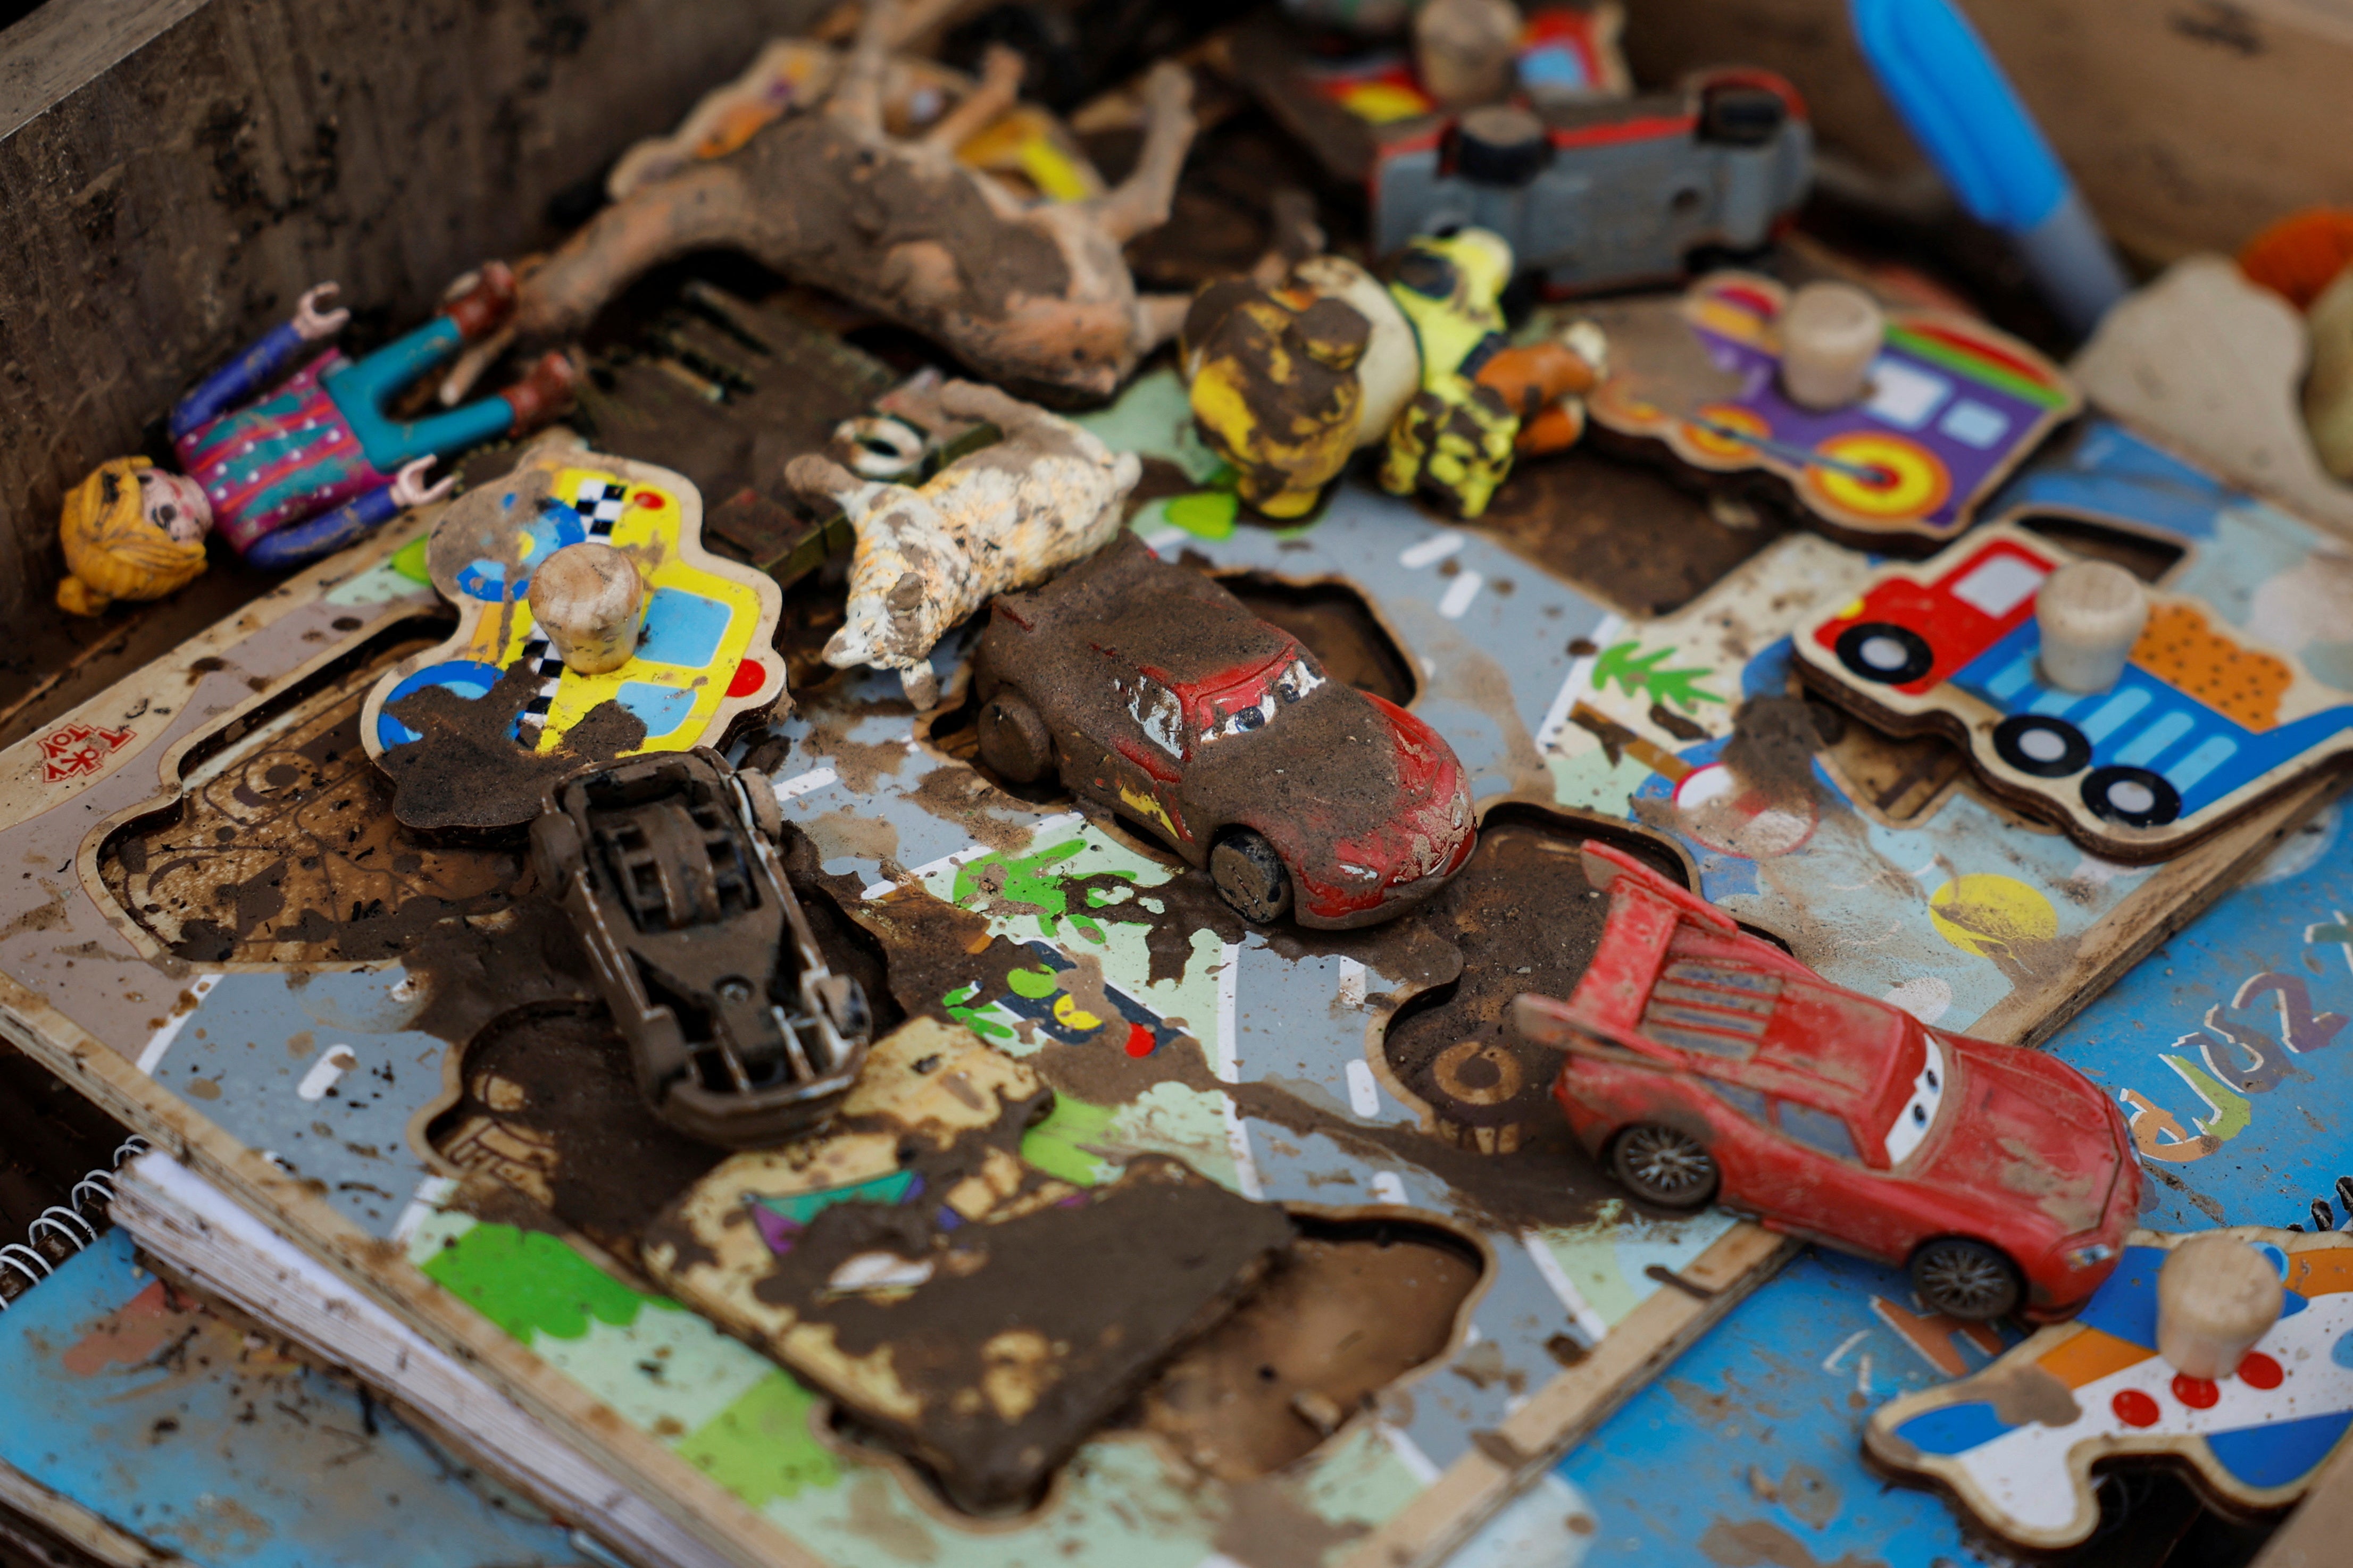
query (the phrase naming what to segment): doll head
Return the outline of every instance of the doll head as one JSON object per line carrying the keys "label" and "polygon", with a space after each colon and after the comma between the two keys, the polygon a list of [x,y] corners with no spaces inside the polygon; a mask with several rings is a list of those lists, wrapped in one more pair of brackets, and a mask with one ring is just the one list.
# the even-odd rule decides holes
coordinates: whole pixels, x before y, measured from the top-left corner
{"label": "doll head", "polygon": [[212,525],[211,508],[201,488],[189,479],[153,468],[149,459],[133,456],[105,462],[66,497],[59,536],[69,574],[58,586],[58,604],[71,614],[97,615],[116,599],[148,600],[170,594],[202,574],[206,566],[205,536]]}

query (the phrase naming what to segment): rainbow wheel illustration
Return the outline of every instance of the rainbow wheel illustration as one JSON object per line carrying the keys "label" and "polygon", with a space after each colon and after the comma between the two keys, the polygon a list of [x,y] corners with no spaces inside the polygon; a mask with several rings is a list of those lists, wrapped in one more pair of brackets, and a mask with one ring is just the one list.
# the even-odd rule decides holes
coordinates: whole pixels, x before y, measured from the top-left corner
{"label": "rainbow wheel illustration", "polygon": [[1698,460],[1714,465],[1750,466],[1757,462],[1761,452],[1769,446],[1773,433],[1769,423],[1757,412],[1739,405],[1721,403],[1704,405],[1679,428],[1683,441],[1687,444]]}
{"label": "rainbow wheel illustration", "polygon": [[1932,516],[1950,499],[1952,476],[1941,459],[1916,442],[1882,432],[1854,432],[1828,437],[1813,448],[1818,460],[1806,466],[1800,483],[1809,500],[1866,522],[1916,521]]}

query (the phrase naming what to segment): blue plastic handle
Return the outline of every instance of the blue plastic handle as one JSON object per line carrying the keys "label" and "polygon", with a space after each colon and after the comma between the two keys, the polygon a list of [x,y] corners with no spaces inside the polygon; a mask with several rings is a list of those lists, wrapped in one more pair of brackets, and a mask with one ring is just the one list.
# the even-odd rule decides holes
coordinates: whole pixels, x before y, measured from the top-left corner
{"label": "blue plastic handle", "polygon": [[2033,229],[2052,215],[2070,192],[2070,181],[2054,153],[1974,27],[1949,0],[1851,0],[1853,29],[1872,68],[1905,122],[1972,217],[2013,234]]}

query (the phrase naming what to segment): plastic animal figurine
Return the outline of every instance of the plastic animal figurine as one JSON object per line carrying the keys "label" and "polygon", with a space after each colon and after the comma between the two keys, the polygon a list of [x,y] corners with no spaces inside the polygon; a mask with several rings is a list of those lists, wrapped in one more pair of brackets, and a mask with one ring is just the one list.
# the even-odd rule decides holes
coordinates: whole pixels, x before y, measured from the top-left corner
{"label": "plastic animal figurine", "polygon": [[1407,318],[1420,351],[1420,387],[1390,428],[1379,482],[1394,495],[1418,494],[1465,519],[1481,516],[1509,470],[1526,425],[1530,448],[1554,451],[1573,443],[1584,429],[1581,405],[1567,406],[1548,424],[1538,419],[1543,411],[1594,388],[1601,372],[1599,334],[1574,330],[1567,340],[1514,350],[1504,339],[1500,299],[1514,270],[1510,245],[1490,231],[1472,229],[1413,240],[1392,264],[1389,294]]}
{"label": "plastic animal figurine", "polygon": [[2121,1260],[2073,1321],[2044,1328],[1968,1376],[1895,1399],[1873,1414],[1863,1441],[1880,1464],[1941,1483],[1993,1533],[2029,1551],[2063,1551],[2088,1540],[2101,1521],[2094,1472],[2137,1459],[2169,1462],[2223,1506],[2242,1512],[2282,1509],[2303,1498],[2353,1425],[2353,1371],[2342,1348],[2353,1328],[2353,1237],[2334,1230],[2313,1234],[2246,1226],[2185,1236],[2137,1230],[2128,1237]]}
{"label": "plastic animal figurine", "polygon": [[929,658],[940,637],[997,594],[1027,586],[1100,548],[1123,526],[1124,500],[1141,476],[1141,461],[1133,454],[1114,454],[1093,434],[987,385],[952,381],[939,388],[938,402],[946,415],[993,423],[1004,438],[948,464],[919,489],[860,479],[825,458],[802,457],[787,467],[786,482],[813,502],[839,504],[849,515],[859,541],[851,567],[846,625],[827,643],[823,658],[837,668],[863,664],[900,673],[909,700],[921,709],[936,703],[939,686]]}
{"label": "plastic animal figurine", "polygon": [[407,509],[444,497],[453,480],[427,486],[424,477],[435,462],[499,436],[523,433],[548,423],[569,405],[575,374],[568,359],[551,353],[522,382],[491,397],[403,424],[386,416],[386,402],[452,353],[495,332],[514,309],[514,277],[496,262],[465,280],[427,325],[355,362],[327,345],[349,321],[348,310],[330,308],[337,286],[322,283],[301,296],[296,313],[181,399],[168,428],[185,477],[157,470],[142,458],[118,458],[97,470],[68,500],[60,532],[70,575],[58,586],[58,605],[73,614],[96,614],[112,600],[159,598],[202,573],[204,535],[215,527],[248,563],[268,568],[296,566],[348,546]]}
{"label": "plastic animal figurine", "polygon": [[883,127],[883,91],[890,43],[900,35],[908,7],[877,0],[866,7],[856,43],[822,104],[788,113],[755,132],[737,150],[639,185],[593,220],[524,281],[518,326],[523,338],[544,341],[576,334],[606,302],[645,269],[694,249],[733,246],[793,279],[824,287],[934,337],[987,378],[1103,397],[1179,327],[1187,303],[1180,296],[1139,296],[1120,247],[1166,221],[1178,172],[1194,132],[1188,76],[1174,64],[1156,68],[1147,83],[1148,123],[1136,170],[1124,183],[1093,200],[1023,202],[998,180],[956,161],[961,143],[1015,102],[1019,60],[998,52],[974,93],[914,141],[894,140]]}
{"label": "plastic animal figurine", "polygon": [[1158,835],[1190,865],[1207,869],[1221,899],[1245,919],[1264,924],[1288,915],[1310,929],[1349,929],[1388,920],[1429,898],[1468,861],[1477,836],[1465,773],[1446,742],[1414,714],[1328,677],[1310,653],[1204,574],[1161,560],[1130,532],[1040,590],[998,597],[975,658],[980,757],[1001,776],[1019,784],[1056,776],[1077,795]]}
{"label": "plastic animal figurine", "polygon": [[1903,1268],[1930,1309],[1971,1321],[2017,1314],[2044,1321],[2071,1313],[2109,1277],[2139,1210],[2142,1176],[2125,1117],[2098,1087],[2051,1056],[1928,1027],[1892,1005],[1832,986],[1778,947],[1745,932],[1724,912],[1610,846],[1588,843],[1582,855],[1588,881],[1610,899],[1604,933],[1586,974],[1567,1002],[1523,994],[1512,1013],[1523,1036],[1567,1053],[1554,1092],[1580,1143],[1642,1199],[1676,1209],[1715,1201],[1757,1215],[1762,1225]]}
{"label": "plastic animal figurine", "polygon": [[1195,417],[1207,444],[1237,469],[1239,496],[1263,515],[1279,520],[1305,516],[1356,450],[1388,442],[1384,484],[1402,494],[1419,490],[1456,513],[1478,516],[1516,457],[1567,448],[1583,435],[1582,395],[1598,384],[1607,343],[1591,323],[1577,322],[1563,337],[1518,347],[1505,345],[1498,303],[1509,254],[1492,236],[1467,233],[1409,247],[1387,287],[1345,258],[1314,255],[1286,270],[1263,263],[1252,277],[1213,283],[1195,299],[1179,342]]}

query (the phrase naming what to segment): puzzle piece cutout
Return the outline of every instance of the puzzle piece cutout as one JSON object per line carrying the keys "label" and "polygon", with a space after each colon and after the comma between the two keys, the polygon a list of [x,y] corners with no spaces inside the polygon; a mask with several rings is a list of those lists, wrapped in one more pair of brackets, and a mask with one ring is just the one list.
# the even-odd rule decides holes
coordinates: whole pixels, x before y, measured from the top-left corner
{"label": "puzzle piece cutout", "polygon": [[[461,496],[436,525],[425,553],[433,585],[459,609],[459,626],[445,642],[404,658],[372,688],[361,715],[362,742],[375,758],[421,738],[395,706],[430,687],[478,700],[520,666],[533,682],[509,731],[517,758],[557,752],[586,718],[609,702],[643,726],[642,741],[617,754],[685,750],[719,740],[738,715],[767,710],[785,693],[785,663],[770,650],[782,605],[781,592],[768,575],[711,554],[702,544],[702,503],[696,487],[678,474],[646,463],[546,444],[534,448],[507,477]],[[554,551],[586,540],[607,543],[632,556],[649,589],[640,641],[633,658],[609,672],[589,676],[567,668],[535,626],[526,596],[533,569]]]}
{"label": "puzzle piece cutout", "polygon": [[2122,1262],[2074,1321],[2043,1329],[1968,1377],[1894,1400],[1873,1414],[1863,1438],[1869,1454],[1886,1466],[1942,1482],[1994,1533],[2030,1550],[2062,1550],[2087,1540],[2100,1520],[2091,1473],[2095,1463],[2120,1458],[2170,1458],[2184,1464],[2221,1503],[2252,1510],[2282,1508],[2298,1500],[2353,1424],[2353,1236],[2336,1232],[2306,1234],[2251,1226],[2224,1231],[2260,1248],[2280,1271],[2286,1289],[2284,1314],[2229,1377],[2217,1382],[2181,1376],[2157,1353],[2158,1277],[2168,1251],[2188,1237],[2137,1230],[2128,1240]]}
{"label": "puzzle piece cutout", "polygon": [[1852,602],[1801,631],[1794,643],[1803,676],[1873,722],[1904,732],[1940,727],[1966,742],[1974,769],[1999,794],[2057,824],[2093,852],[2124,862],[2169,858],[2267,795],[2353,748],[2353,696],[2320,682],[2295,655],[2264,647],[2193,596],[2152,590],[2148,622],[2115,687],[2087,695],[2051,687],[2040,672],[2035,595],[2049,574],[2077,557],[2004,520],[1978,530],[1926,563],[1884,566]]}
{"label": "puzzle piece cutout", "polygon": [[2027,345],[1979,321],[1935,310],[1892,309],[1865,402],[1820,412],[1793,404],[1780,390],[1778,320],[1789,292],[1772,279],[1720,271],[1697,281],[1682,300],[1681,319],[1718,376],[1692,375],[1675,365],[1683,343],[1659,344],[1652,333],[1612,334],[1613,373],[1588,400],[1588,412],[1599,429],[1661,444],[1678,461],[1713,474],[1759,470],[1787,483],[1802,509],[1831,535],[1857,546],[1918,552],[1958,536],[2010,473],[2081,406],[2080,394],[2058,368]]}

